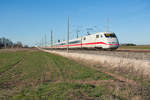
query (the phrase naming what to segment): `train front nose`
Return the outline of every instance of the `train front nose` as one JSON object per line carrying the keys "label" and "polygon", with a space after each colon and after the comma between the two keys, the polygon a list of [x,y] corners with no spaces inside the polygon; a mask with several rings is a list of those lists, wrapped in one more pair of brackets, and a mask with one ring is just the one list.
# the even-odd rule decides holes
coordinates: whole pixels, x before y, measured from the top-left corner
{"label": "train front nose", "polygon": [[119,46],[119,44],[117,40],[112,40],[108,42],[109,48],[118,48]]}
{"label": "train front nose", "polygon": [[116,33],[105,33],[104,35],[107,42],[106,45],[108,46],[105,48],[111,49],[115,49],[119,47],[119,43],[117,38],[115,34]]}

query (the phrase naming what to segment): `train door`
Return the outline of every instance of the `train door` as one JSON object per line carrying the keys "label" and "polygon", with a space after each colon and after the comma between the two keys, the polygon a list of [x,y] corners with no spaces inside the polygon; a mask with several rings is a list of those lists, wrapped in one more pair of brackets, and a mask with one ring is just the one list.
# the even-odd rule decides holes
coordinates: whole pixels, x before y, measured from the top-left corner
{"label": "train door", "polygon": [[94,34],[95,42],[95,47],[99,47],[101,44],[100,45],[101,38],[100,34],[96,34],[95,36]]}

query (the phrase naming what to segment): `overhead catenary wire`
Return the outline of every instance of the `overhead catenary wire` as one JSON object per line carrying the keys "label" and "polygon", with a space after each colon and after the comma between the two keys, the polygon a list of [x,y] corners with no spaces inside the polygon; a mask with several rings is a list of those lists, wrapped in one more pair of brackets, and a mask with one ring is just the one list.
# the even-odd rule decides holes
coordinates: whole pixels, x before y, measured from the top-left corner
{"label": "overhead catenary wire", "polygon": [[69,52],[69,15],[67,18],[67,52]]}
{"label": "overhead catenary wire", "polygon": [[107,22],[106,25],[107,23],[106,28],[106,32],[109,32],[109,18],[107,18]]}
{"label": "overhead catenary wire", "polygon": [[46,35],[45,33],[45,49],[47,45]]}
{"label": "overhead catenary wire", "polygon": [[51,49],[53,46],[53,30],[51,30]]}

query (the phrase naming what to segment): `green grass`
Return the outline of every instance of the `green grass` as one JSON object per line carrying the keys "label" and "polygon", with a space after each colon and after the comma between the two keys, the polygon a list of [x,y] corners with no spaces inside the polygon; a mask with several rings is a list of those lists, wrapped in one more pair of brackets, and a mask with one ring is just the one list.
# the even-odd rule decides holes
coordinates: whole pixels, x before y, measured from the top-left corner
{"label": "green grass", "polygon": [[[0,100],[131,100],[131,98],[134,100],[134,96],[135,97],[141,93],[141,91],[137,90],[137,86],[133,86],[123,82],[120,82],[115,79],[114,78],[95,69],[90,67],[91,66],[82,65],[81,62],[78,63],[74,61],[61,56],[44,52],[37,50],[20,50],[13,52],[10,49],[9,51],[3,52],[0,51]],[[99,82],[100,83],[95,83],[95,82]],[[138,99],[142,100],[141,98]]]}
{"label": "green grass", "polygon": [[13,52],[9,51],[5,52],[0,52],[0,99],[7,100],[74,100],[81,100],[85,98],[91,98],[96,99],[104,95],[105,94],[109,94],[112,90],[113,89],[106,88],[105,89],[104,84],[95,85],[86,83],[87,84],[80,83],[80,81],[84,81],[103,80],[113,80],[113,78],[112,77],[91,68],[89,68],[83,65],[75,63],[75,62],[66,58],[56,55],[43,52],[36,50],[27,50],[23,51],[19,51]]}
{"label": "green grass", "polygon": [[138,45],[136,46],[121,46],[117,49],[139,49],[146,50],[150,50],[150,45]]}
{"label": "green grass", "polygon": [[22,92],[12,98],[15,100],[16,99],[26,100],[27,99],[35,100],[39,100],[39,98],[45,100],[45,99],[52,100],[71,100],[75,99],[78,100],[82,100],[86,98],[91,98],[95,99],[100,97],[105,94],[106,94],[108,89],[106,89],[105,90],[104,85],[99,85],[101,86],[94,87],[88,84],[81,84],[71,83],[73,84],[67,83],[57,83],[55,84],[43,84],[39,86],[41,87],[32,90],[32,92],[30,88],[27,88],[22,91]]}
{"label": "green grass", "polygon": [[23,57],[21,53],[20,52],[14,53],[9,52],[7,53],[1,53],[0,56],[0,73],[2,73],[9,69],[9,66],[10,68],[12,64],[13,65],[17,63],[21,60],[23,59]]}

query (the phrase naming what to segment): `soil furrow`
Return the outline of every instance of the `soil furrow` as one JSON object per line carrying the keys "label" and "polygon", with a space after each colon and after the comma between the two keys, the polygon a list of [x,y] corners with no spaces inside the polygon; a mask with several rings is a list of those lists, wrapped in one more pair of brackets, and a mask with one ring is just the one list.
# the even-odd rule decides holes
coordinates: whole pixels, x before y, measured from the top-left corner
{"label": "soil furrow", "polygon": [[25,58],[23,58],[19,60],[15,63],[11,65],[8,65],[11,67],[8,67],[5,71],[1,72],[0,71],[0,75],[1,75],[7,72],[13,68],[23,60]]}
{"label": "soil furrow", "polygon": [[139,85],[136,81],[129,79],[119,75],[108,72],[98,68],[92,67],[90,67],[96,69],[96,70],[106,74],[113,77],[114,78],[120,81],[121,82],[125,82],[132,85]]}

